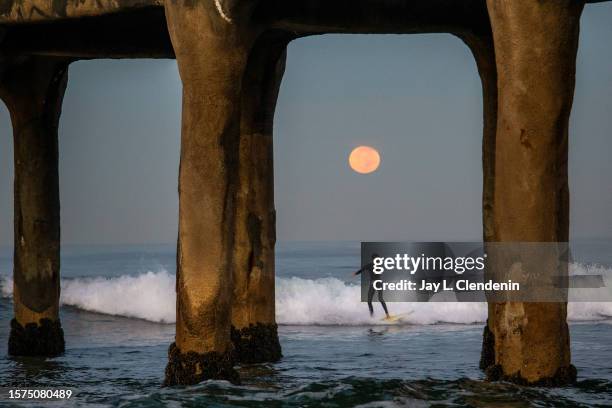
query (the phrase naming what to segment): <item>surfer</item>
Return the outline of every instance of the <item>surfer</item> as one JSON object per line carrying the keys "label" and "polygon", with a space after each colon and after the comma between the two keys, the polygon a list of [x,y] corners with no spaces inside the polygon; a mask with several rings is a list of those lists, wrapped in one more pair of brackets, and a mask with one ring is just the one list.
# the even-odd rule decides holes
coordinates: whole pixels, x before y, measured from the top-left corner
{"label": "surfer", "polygon": [[389,319],[391,317],[389,313],[385,302],[383,298],[383,291],[374,289],[372,283],[374,280],[373,263],[375,258],[380,256],[377,254],[372,254],[372,261],[353,274],[355,276],[356,276],[362,273],[366,273],[368,277],[369,281],[369,285],[367,301],[369,310],[372,317],[374,312],[372,301],[376,291],[378,295],[378,299],[382,306],[386,315],[386,319]]}

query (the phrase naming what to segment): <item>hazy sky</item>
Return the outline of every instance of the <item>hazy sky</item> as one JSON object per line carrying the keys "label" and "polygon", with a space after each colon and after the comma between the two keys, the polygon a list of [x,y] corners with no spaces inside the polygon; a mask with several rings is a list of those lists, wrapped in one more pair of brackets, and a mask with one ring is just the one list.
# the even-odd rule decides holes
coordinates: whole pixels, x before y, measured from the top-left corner
{"label": "hazy sky", "polygon": [[[472,56],[459,39],[446,35],[364,36],[329,35],[304,39],[291,43],[275,121],[275,173],[278,238],[282,240],[344,239],[357,240],[473,240],[481,237],[481,87]],[[174,60],[100,60],[72,63],[60,129],[60,173],[62,216],[62,239],[64,243],[126,243],[175,242],[177,218],[177,180],[180,124],[180,84]],[[612,237],[612,46],[612,3],[587,6],[582,22],[576,95],[570,133],[570,168],[572,233],[574,237]],[[8,115],[3,105],[0,114],[0,246],[12,243],[12,136]],[[383,160],[379,171],[371,175],[358,175],[347,167],[347,154],[360,143],[379,148]]]}

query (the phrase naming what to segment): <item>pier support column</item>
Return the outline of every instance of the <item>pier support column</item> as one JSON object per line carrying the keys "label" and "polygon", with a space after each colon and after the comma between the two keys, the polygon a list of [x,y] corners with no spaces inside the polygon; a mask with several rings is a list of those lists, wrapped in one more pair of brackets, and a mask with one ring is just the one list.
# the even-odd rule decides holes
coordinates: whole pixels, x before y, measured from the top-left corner
{"label": "pier support column", "polygon": [[[457,34],[469,47],[475,59],[482,86],[483,104],[483,124],[482,157],[483,180],[482,201],[483,242],[491,242],[495,240],[493,209],[495,178],[495,153],[497,125],[498,98],[497,75],[493,36],[488,18],[472,30]],[[479,365],[484,370],[494,363],[494,347],[488,324],[484,328],[481,357]]]}
{"label": "pier support column", "polygon": [[282,357],[275,318],[275,257],[274,250],[276,237],[275,228],[273,149],[273,122],[276,103],[285,66],[286,50],[289,39],[286,34],[272,32],[263,35],[259,38],[251,53],[243,81],[240,147],[240,185],[237,198],[236,235],[234,275],[234,298],[232,308],[232,339],[239,361],[245,363],[256,363],[277,361]]}
{"label": "pier support column", "polygon": [[17,60],[3,61],[0,74],[0,96],[8,108],[13,126],[15,179],[14,184],[14,318],[11,323],[8,350],[8,354],[22,356],[54,356],[63,352],[65,347],[63,332],[59,318],[60,272],[60,217],[58,159],[58,125],[64,93],[67,82],[68,60],[48,57],[25,57]]}
{"label": "pier support column", "polygon": [[465,32],[458,35],[468,46],[473,54],[481,81],[483,100],[483,133],[482,144],[483,180],[482,205],[483,237],[485,241],[492,241],[494,236],[493,211],[495,167],[495,145],[497,126],[497,101],[498,97],[497,86],[497,75],[493,39],[489,25],[475,32]]}
{"label": "pier support column", "polygon": [[166,16],[183,86],[183,99],[179,185],[179,232],[177,254],[177,307],[176,342],[170,346],[165,385],[193,384],[209,379],[224,379],[239,383],[238,373],[234,370],[236,359],[230,337],[233,284],[232,274],[237,190],[239,178],[239,153],[241,84],[254,36],[243,28],[241,10],[222,8],[227,2],[197,2],[167,1]]}
{"label": "pier support column", "polygon": [[[498,77],[499,104],[495,156],[495,179],[493,209],[493,242],[568,242],[569,208],[567,166],[568,154],[568,122],[572,104],[580,17],[584,3],[574,0],[512,1],[507,0],[487,0],[493,31]],[[576,381],[576,371],[570,361],[569,332],[566,320],[566,303],[533,303],[506,302],[489,304],[488,334],[494,357],[485,371],[490,380],[504,379],[524,384],[560,385]]]}

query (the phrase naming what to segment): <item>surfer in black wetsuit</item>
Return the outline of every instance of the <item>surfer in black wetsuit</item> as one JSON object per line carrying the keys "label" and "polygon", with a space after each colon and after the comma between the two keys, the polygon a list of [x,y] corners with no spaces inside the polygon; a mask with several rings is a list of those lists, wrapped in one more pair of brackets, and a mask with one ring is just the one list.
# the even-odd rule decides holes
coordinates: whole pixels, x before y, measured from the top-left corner
{"label": "surfer in black wetsuit", "polygon": [[372,283],[375,279],[374,277],[373,266],[374,258],[380,257],[376,254],[372,254],[372,261],[354,273],[354,277],[358,275],[365,272],[367,275],[370,283],[369,285],[367,301],[371,317],[374,312],[372,303],[373,297],[376,291],[378,294],[378,299],[382,306],[386,314],[386,318],[390,318],[388,310],[383,298],[383,291],[374,289]]}

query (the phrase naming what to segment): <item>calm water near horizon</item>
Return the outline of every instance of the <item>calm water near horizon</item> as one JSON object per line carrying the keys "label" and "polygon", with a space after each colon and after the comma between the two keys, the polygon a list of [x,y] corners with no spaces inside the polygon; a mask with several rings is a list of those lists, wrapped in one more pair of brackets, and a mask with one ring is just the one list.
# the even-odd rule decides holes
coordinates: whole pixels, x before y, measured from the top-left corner
{"label": "calm water near horizon", "polygon": [[[359,282],[350,276],[359,264],[359,242],[293,242],[279,244],[277,252],[277,318],[284,357],[279,363],[239,367],[244,385],[233,386],[219,380],[189,387],[161,388],[168,347],[174,337],[174,249],[173,245],[65,247],[62,259],[62,322],[66,337],[66,354],[52,359],[8,358],[6,346],[12,309],[10,272],[12,268],[9,249],[0,250],[0,275],[2,283],[0,302],[0,386],[18,386],[71,387],[77,395],[68,402],[47,403],[56,406],[81,405],[135,407],[174,406],[312,407],[317,406],[444,406],[505,407],[612,406],[612,304],[584,303],[570,306],[573,362],[579,370],[579,383],[573,387],[550,389],[519,387],[502,383],[485,383],[478,366],[482,328],[486,313],[484,305],[476,303],[389,304],[392,313],[411,313],[404,325],[387,325],[380,321],[380,306],[375,304],[377,315],[371,320],[366,305],[359,302]],[[575,248],[575,256],[607,267],[611,265],[610,241],[593,241]]]}

